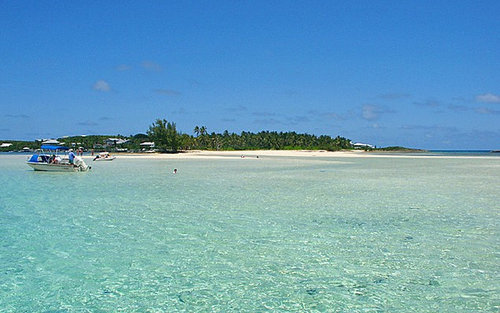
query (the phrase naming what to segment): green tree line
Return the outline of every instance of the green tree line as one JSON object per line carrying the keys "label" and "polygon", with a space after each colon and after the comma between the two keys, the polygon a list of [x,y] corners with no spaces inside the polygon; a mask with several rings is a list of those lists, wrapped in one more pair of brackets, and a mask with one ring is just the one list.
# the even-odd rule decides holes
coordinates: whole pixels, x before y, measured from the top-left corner
{"label": "green tree line", "polygon": [[161,151],[166,152],[176,152],[179,150],[190,150],[194,149],[207,150],[326,150],[333,151],[353,148],[350,140],[346,138],[338,136],[334,138],[326,135],[319,136],[308,134],[301,134],[294,132],[263,131],[256,133],[242,131],[240,134],[230,133],[227,130],[222,133],[208,132],[206,126],[194,126],[194,136],[180,133],[176,130],[175,123],[157,119],[150,127],[147,133],[150,139],[155,142],[155,146]]}
{"label": "green tree line", "polygon": [[[298,150],[326,150],[333,151],[353,148],[349,139],[339,136],[333,138],[326,135],[317,136],[310,134],[304,134],[293,132],[261,131],[256,133],[244,131],[239,134],[226,130],[222,133],[209,132],[205,126],[195,126],[191,135],[177,131],[176,124],[165,119],[158,119],[151,124],[146,132],[128,136],[118,135],[109,136],[105,135],[71,136],[73,137],[56,138],[64,145],[77,148],[82,147],[87,151],[93,150],[97,151],[117,151],[121,149],[126,149],[131,152],[139,152],[145,149],[151,149],[141,147],[141,143],[148,141],[155,143],[154,150],[161,152],[177,152],[181,150]],[[32,149],[40,148],[42,142],[36,141],[2,141],[12,143],[11,147],[0,148],[0,151],[19,151],[26,147]],[[128,140],[126,143],[109,145],[105,143],[110,137]]]}

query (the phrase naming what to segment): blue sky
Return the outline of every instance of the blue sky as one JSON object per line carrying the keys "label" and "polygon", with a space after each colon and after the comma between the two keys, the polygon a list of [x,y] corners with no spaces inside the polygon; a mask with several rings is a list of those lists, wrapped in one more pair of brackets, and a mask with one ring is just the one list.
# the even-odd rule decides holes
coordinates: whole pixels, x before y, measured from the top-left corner
{"label": "blue sky", "polygon": [[210,132],[275,130],[344,136],[355,141],[384,146],[396,145],[430,149],[499,149],[500,142],[500,1],[311,1],[1,1],[0,7],[0,139],[34,139],[86,134],[128,135],[145,132],[157,117],[176,122],[179,131],[192,134],[195,125],[205,125]]}

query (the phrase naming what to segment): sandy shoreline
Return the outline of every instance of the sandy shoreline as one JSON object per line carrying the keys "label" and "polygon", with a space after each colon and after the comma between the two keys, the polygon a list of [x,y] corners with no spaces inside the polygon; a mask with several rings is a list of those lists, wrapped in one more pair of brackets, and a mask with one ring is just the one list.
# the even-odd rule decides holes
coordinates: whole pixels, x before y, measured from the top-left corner
{"label": "sandy shoreline", "polygon": [[[470,156],[458,155],[454,156],[446,155],[437,155],[401,153],[369,152],[357,150],[341,151],[309,150],[256,150],[234,151],[219,151],[197,150],[192,150],[175,154],[145,153],[114,153],[117,157],[122,158],[170,159],[210,158],[210,159],[219,158],[243,158],[256,159],[264,157],[282,158],[291,157],[318,158],[437,158],[441,159],[452,158],[489,158],[498,159],[494,156]],[[85,158],[90,158],[90,156],[85,156]]]}
{"label": "sandy shoreline", "polygon": [[[161,153],[110,153],[120,159],[225,159],[229,158],[248,159],[254,159],[271,158],[275,159],[294,158],[324,159],[327,158],[338,159],[361,158],[396,158],[419,159],[491,159],[500,160],[499,154],[485,155],[434,155],[427,153],[385,152],[369,152],[357,150],[337,151],[313,150],[256,150],[234,151],[219,151],[197,150],[191,150],[175,154]],[[26,158],[29,154],[1,154],[1,156],[6,157]],[[92,161],[94,157],[86,153],[83,157],[86,161]]]}

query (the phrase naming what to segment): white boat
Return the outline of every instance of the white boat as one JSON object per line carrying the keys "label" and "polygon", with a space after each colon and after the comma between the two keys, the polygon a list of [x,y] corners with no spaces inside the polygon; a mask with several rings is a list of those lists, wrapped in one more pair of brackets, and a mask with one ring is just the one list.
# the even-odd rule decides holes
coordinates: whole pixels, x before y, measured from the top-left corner
{"label": "white boat", "polygon": [[95,161],[111,161],[115,159],[116,159],[116,157],[109,154],[109,152],[101,152],[92,160]]}
{"label": "white boat", "polygon": [[68,155],[64,154],[61,155],[61,152],[69,151],[69,148],[63,146],[47,145],[42,145],[40,153],[36,153],[31,156],[26,163],[36,171],[70,172],[81,172],[90,170],[90,167],[84,162],[82,158],[78,156],[74,156],[72,164]]}

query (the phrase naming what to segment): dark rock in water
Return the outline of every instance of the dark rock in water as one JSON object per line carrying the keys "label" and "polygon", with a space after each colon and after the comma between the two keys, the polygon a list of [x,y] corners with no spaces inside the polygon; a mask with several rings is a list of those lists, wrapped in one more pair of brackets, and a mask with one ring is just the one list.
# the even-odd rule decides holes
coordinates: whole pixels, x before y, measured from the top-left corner
{"label": "dark rock in water", "polygon": [[414,238],[411,236],[406,236],[405,239],[407,240],[411,240]]}
{"label": "dark rock in water", "polygon": [[306,292],[310,295],[314,295],[318,293],[316,292],[318,292],[316,288],[310,288],[312,289],[307,289]]}
{"label": "dark rock in water", "polygon": [[181,291],[178,295],[178,300],[182,303],[192,303],[193,298],[193,295],[191,291]]}
{"label": "dark rock in water", "polygon": [[178,299],[181,303],[185,303],[185,299],[184,301],[183,296],[182,294],[178,294]]}
{"label": "dark rock in water", "polygon": [[382,283],[387,279],[382,278],[378,278],[374,280],[373,283],[378,284]]}
{"label": "dark rock in water", "polygon": [[438,286],[440,285],[438,281],[430,279],[428,284],[431,286]]}

